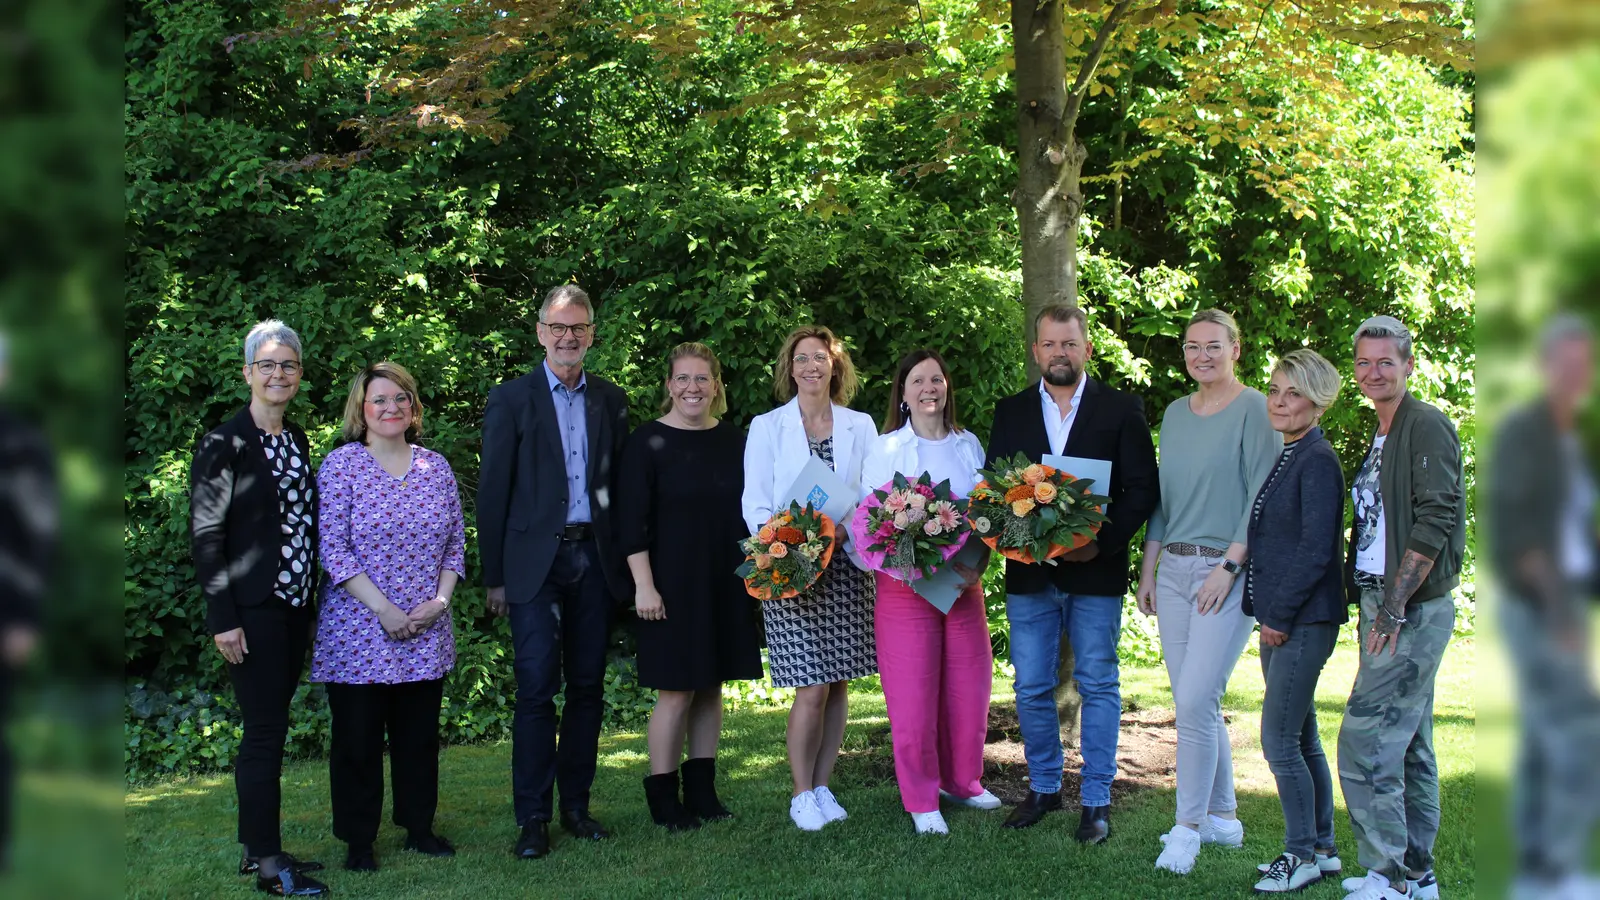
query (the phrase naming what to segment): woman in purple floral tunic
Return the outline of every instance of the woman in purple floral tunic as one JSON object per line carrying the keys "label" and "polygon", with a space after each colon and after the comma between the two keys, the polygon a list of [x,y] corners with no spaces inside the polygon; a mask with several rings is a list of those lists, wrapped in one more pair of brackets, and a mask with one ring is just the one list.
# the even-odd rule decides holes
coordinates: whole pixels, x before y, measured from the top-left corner
{"label": "woman in purple floral tunic", "polygon": [[330,769],[334,835],[349,844],[345,868],[367,872],[378,868],[374,851],[383,800],[383,750],[386,730],[391,759],[394,823],[408,830],[404,848],[433,856],[453,856],[451,844],[432,831],[438,791],[438,723],[444,680],[455,662],[449,600],[464,571],[464,527],[456,483],[445,457],[414,444],[421,431],[422,409],[413,377],[396,363],[384,362],[367,367],[353,379],[345,411],[344,444],[326,456],[319,471],[321,561],[327,573],[312,662],[311,681],[326,682],[332,721]]}

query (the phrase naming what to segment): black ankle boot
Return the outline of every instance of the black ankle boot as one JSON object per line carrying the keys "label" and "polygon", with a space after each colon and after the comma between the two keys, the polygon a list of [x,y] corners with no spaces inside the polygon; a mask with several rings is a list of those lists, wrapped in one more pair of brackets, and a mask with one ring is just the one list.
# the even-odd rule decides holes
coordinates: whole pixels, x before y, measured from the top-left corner
{"label": "black ankle boot", "polygon": [[732,818],[733,814],[721,803],[715,788],[715,757],[687,759],[682,766],[682,774],[684,806],[693,814],[706,821],[722,820]]}
{"label": "black ankle boot", "polygon": [[700,827],[700,821],[686,809],[679,799],[679,774],[676,770],[672,772],[647,776],[643,780],[647,801],[653,821],[672,832],[694,830]]}

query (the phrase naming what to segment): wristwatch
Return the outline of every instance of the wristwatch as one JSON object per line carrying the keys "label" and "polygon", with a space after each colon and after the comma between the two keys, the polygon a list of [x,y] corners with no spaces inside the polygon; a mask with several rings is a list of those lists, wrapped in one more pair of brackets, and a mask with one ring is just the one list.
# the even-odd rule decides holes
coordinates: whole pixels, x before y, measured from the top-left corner
{"label": "wristwatch", "polygon": [[1243,569],[1242,565],[1228,558],[1224,557],[1221,563],[1221,568],[1225,571],[1232,575],[1238,575]]}
{"label": "wristwatch", "polygon": [[450,599],[441,594],[436,596],[435,599],[439,601],[447,610],[450,605]]}

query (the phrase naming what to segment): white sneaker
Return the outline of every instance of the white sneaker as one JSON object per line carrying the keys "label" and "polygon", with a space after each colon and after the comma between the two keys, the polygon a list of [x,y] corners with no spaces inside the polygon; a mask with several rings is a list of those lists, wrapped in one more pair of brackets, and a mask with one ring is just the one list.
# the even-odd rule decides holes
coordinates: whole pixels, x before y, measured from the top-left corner
{"label": "white sneaker", "polygon": [[826,822],[842,821],[847,818],[847,814],[827,786],[820,786],[813,789],[813,794]]}
{"label": "white sneaker", "polygon": [[1193,867],[1202,842],[1200,833],[1187,827],[1175,825],[1172,830],[1160,837],[1165,846],[1155,864],[1156,868],[1166,870],[1181,875],[1189,873]]}
{"label": "white sneaker", "polygon": [[931,812],[911,814],[915,828],[917,834],[940,834],[945,835],[949,834],[948,826],[941,813],[936,810]]}
{"label": "white sneaker", "polygon": [[1322,872],[1314,861],[1303,861],[1291,854],[1285,853],[1269,863],[1265,864],[1264,876],[1254,885],[1254,890],[1259,893],[1293,892],[1301,890],[1323,878]]}
{"label": "white sneaker", "polygon": [[1369,870],[1364,876],[1345,877],[1340,884],[1347,893],[1352,893],[1364,889],[1370,882],[1375,883],[1380,882],[1387,886],[1388,880],[1375,871]]}
{"label": "white sneaker", "polygon": [[[1346,894],[1345,900],[1412,900],[1413,895],[1409,887],[1405,893],[1392,889],[1387,878],[1376,872],[1370,870],[1357,888]],[[1347,888],[1354,879],[1345,879],[1343,883]]]}
{"label": "white sneaker", "polygon": [[958,797],[942,790],[940,792],[941,798],[960,805],[972,808],[987,810],[999,809],[1003,801],[986,789],[978,795],[970,797]]}
{"label": "white sneaker", "polygon": [[[1332,855],[1314,851],[1315,862],[1320,873],[1325,876],[1339,873],[1342,869],[1342,863],[1336,852]],[[1271,863],[1262,863],[1257,866],[1258,872],[1265,873],[1269,870]]]}
{"label": "white sneaker", "polygon": [[1223,819],[1209,814],[1201,824],[1199,832],[1203,843],[1210,843],[1232,849],[1243,847],[1244,829],[1242,822],[1237,819]]}
{"label": "white sneaker", "polygon": [[1439,900],[1440,895],[1439,888],[1434,872],[1430,869],[1419,879],[1408,879],[1408,888],[1412,897],[1416,900]]}
{"label": "white sneaker", "polygon": [[805,831],[820,831],[828,820],[819,806],[815,795],[811,792],[804,792],[793,797],[791,801],[790,815],[796,826]]}

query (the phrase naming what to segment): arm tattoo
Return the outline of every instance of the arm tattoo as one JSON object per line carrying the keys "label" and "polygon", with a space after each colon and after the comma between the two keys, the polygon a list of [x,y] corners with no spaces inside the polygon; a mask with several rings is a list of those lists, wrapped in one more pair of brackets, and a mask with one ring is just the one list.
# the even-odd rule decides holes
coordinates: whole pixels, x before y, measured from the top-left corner
{"label": "arm tattoo", "polygon": [[1434,560],[1426,557],[1414,550],[1406,550],[1393,581],[1388,584],[1384,606],[1394,617],[1403,617],[1407,603],[1415,592],[1424,582],[1434,565]]}

